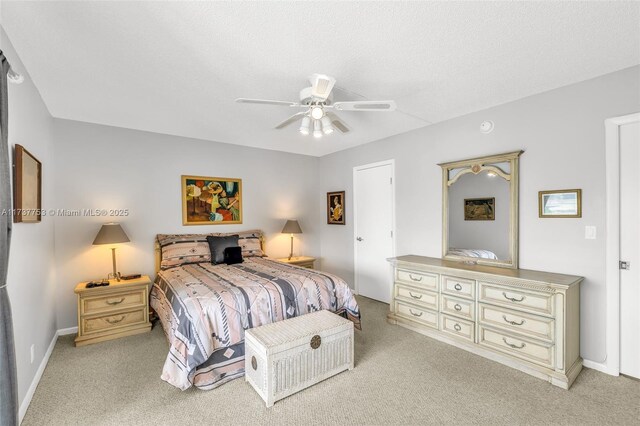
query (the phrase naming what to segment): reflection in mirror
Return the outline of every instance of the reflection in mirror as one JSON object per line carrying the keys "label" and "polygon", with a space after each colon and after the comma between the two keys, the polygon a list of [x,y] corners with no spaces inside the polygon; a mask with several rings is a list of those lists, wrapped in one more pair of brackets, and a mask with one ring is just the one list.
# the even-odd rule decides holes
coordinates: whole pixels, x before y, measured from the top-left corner
{"label": "reflection in mirror", "polygon": [[443,257],[447,259],[506,267],[517,268],[518,262],[518,162],[522,151],[439,164],[443,171]]}
{"label": "reflection in mirror", "polygon": [[449,225],[449,254],[470,257],[510,261],[509,233],[510,183],[498,175],[489,171],[484,171],[477,174],[470,173],[461,176],[449,189],[448,221]]}

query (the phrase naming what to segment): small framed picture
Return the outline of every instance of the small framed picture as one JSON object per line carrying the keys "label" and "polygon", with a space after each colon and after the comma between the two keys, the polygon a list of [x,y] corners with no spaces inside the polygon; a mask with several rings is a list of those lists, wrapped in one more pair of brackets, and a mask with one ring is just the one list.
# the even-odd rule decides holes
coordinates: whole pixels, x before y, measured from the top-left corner
{"label": "small framed picture", "polygon": [[36,223],[41,221],[41,198],[42,176],[42,164],[30,153],[21,145],[15,144],[14,173],[14,207],[15,211],[14,218],[14,222],[19,223]]}
{"label": "small framed picture", "polygon": [[344,211],[345,207],[344,202],[345,195],[345,191],[340,191],[336,192],[327,192],[327,223],[329,224],[344,225],[345,223]]}
{"label": "small framed picture", "polygon": [[495,198],[477,198],[475,199],[464,199],[464,221],[484,221],[495,220]]}
{"label": "small framed picture", "polygon": [[568,190],[561,190],[539,191],[539,218],[582,218],[581,189],[570,189]]}

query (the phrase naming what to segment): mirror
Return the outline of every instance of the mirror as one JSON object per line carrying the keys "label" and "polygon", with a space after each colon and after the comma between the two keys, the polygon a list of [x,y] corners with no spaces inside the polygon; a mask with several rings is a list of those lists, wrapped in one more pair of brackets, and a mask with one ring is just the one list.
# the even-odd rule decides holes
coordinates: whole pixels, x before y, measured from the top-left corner
{"label": "mirror", "polygon": [[443,257],[447,259],[512,268],[518,268],[518,160],[523,151],[440,164],[443,171]]}

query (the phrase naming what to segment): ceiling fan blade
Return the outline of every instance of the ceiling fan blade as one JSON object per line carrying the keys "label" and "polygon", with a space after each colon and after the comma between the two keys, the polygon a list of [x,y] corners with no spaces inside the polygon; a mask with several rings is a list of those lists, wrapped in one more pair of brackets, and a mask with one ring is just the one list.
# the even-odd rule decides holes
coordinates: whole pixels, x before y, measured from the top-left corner
{"label": "ceiling fan blade", "polygon": [[322,74],[314,74],[309,77],[309,80],[312,86],[312,96],[313,96],[322,100],[326,100],[329,96],[336,82],[335,78]]}
{"label": "ceiling fan blade", "polygon": [[299,112],[291,116],[276,126],[275,129],[281,129],[298,120],[308,112],[304,111],[303,112]]}
{"label": "ceiling fan blade", "polygon": [[271,100],[255,99],[239,98],[235,100],[235,101],[239,103],[244,103],[259,104],[270,105],[293,106],[297,106],[300,104],[293,102],[281,101]]}
{"label": "ceiling fan blade", "polygon": [[397,107],[395,101],[351,101],[347,102],[336,102],[332,105],[336,110],[347,111],[394,111]]}
{"label": "ceiling fan blade", "polygon": [[343,133],[347,133],[351,130],[350,129],[338,116],[331,112],[326,112],[326,114],[330,119],[333,126]]}

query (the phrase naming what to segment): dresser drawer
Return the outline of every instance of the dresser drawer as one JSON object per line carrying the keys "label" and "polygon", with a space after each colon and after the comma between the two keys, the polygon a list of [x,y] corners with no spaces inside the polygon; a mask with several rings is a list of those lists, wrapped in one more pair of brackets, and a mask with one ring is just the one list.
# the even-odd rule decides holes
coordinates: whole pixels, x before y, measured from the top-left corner
{"label": "dresser drawer", "polygon": [[555,320],[548,318],[524,313],[504,308],[489,305],[479,304],[479,321],[482,323],[524,335],[534,338],[546,340],[550,342],[554,342],[554,330]]}
{"label": "dresser drawer", "polygon": [[395,304],[395,309],[396,315],[415,321],[427,326],[438,329],[438,312],[420,308],[411,305],[396,301]]}
{"label": "dresser drawer", "polygon": [[479,301],[503,306],[508,308],[530,312],[538,314],[552,316],[554,315],[553,298],[551,294],[524,289],[504,286],[497,284],[484,282],[480,282],[479,287]]}
{"label": "dresser drawer", "polygon": [[400,284],[395,285],[397,299],[403,299],[424,308],[438,310],[438,293],[414,287],[407,286]]}
{"label": "dresser drawer", "polygon": [[466,298],[474,300],[475,296],[475,281],[463,278],[447,276],[442,275],[442,292],[445,293],[454,295],[458,297]]}
{"label": "dresser drawer", "polygon": [[469,321],[464,320],[447,315],[443,314],[441,318],[441,331],[464,339],[473,342],[474,340],[474,323]]}
{"label": "dresser drawer", "polygon": [[398,268],[396,271],[396,281],[407,283],[415,286],[419,286],[436,291],[438,290],[438,275],[421,272],[417,272]]}
{"label": "dresser drawer", "polygon": [[142,324],[148,322],[145,313],[146,311],[144,307],[136,310],[127,312],[123,312],[115,314],[109,314],[90,318],[82,317],[81,320],[82,335],[95,332],[104,331],[110,329],[116,329],[120,327],[136,324]]}
{"label": "dresser drawer", "polygon": [[81,311],[81,315],[97,313],[136,306],[145,305],[147,296],[147,292],[146,287],[106,295],[86,297],[85,296],[81,297],[81,302],[80,307]]}
{"label": "dresser drawer", "polygon": [[481,324],[479,327],[479,343],[484,346],[489,347],[493,349],[549,368],[554,368],[554,345],[537,341],[519,335],[517,336],[500,331],[488,328]]}
{"label": "dresser drawer", "polygon": [[468,300],[456,298],[448,295],[442,294],[441,297],[441,312],[449,314],[468,319],[474,322],[475,318],[474,314],[475,312],[475,302]]}

